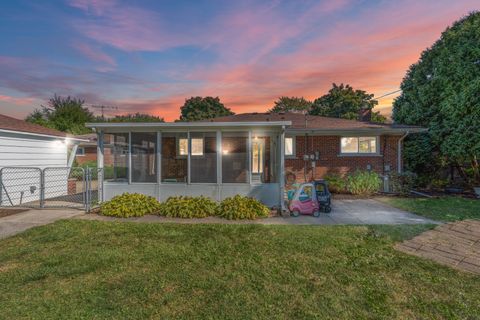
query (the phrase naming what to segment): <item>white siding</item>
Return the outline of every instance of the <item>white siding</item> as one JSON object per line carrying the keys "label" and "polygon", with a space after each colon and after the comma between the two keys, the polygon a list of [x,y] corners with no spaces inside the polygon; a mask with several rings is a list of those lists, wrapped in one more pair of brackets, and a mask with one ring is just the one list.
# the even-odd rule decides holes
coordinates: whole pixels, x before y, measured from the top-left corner
{"label": "white siding", "polygon": [[[40,195],[40,170],[28,169],[26,167],[30,168],[63,167],[67,167],[67,145],[60,139],[41,137],[27,136],[22,134],[4,133],[0,133],[0,169],[5,168],[2,172],[2,182],[6,188],[1,188],[0,197],[1,205],[8,206],[10,204],[6,195],[5,189],[14,204],[26,203],[34,201],[39,201]],[[46,184],[45,195],[47,199],[50,196],[56,196],[67,193],[67,178],[68,170],[64,170],[60,172],[50,172],[46,178]],[[53,191],[49,184],[55,184],[55,190]],[[9,169],[4,167],[18,167],[14,169]],[[25,169],[17,168],[24,167]]]}

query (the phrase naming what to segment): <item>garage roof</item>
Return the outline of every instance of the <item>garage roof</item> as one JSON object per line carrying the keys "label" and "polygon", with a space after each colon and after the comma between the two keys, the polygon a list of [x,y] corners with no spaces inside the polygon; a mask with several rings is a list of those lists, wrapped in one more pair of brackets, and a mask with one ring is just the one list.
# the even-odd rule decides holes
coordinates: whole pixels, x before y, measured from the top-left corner
{"label": "garage roof", "polygon": [[67,137],[66,133],[53,129],[48,128],[35,124],[29,123],[25,121],[8,116],[0,114],[0,130],[5,130],[17,132],[29,133],[38,135],[42,135],[60,137],[66,138]]}

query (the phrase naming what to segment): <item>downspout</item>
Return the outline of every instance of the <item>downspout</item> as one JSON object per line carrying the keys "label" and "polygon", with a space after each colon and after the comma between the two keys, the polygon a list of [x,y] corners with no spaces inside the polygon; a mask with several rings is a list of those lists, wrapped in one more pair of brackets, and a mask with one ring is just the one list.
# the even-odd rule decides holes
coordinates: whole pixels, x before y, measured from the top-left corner
{"label": "downspout", "polygon": [[398,140],[397,155],[397,171],[400,175],[401,174],[403,170],[402,165],[402,144],[405,138],[409,135],[409,131],[405,131],[407,132]]}

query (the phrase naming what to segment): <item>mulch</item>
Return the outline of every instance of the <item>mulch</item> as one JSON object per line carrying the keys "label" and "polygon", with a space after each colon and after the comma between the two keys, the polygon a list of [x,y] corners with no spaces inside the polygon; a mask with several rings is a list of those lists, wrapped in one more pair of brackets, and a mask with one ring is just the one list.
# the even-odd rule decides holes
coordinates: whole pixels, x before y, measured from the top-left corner
{"label": "mulch", "polygon": [[0,218],[23,212],[30,210],[28,209],[0,209]]}
{"label": "mulch", "polygon": [[403,242],[396,245],[395,248],[400,251],[417,256],[433,260],[441,264],[472,273],[480,274],[480,220],[464,220],[441,225],[434,229],[425,232],[409,240]]}

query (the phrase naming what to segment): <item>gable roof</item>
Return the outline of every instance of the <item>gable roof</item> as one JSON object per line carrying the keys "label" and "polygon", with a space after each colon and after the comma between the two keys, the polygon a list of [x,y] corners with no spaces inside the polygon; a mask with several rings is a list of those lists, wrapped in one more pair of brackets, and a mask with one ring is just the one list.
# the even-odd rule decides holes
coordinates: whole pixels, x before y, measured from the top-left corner
{"label": "gable roof", "polygon": [[414,132],[426,131],[422,128],[417,126],[408,126],[384,123],[384,124],[337,118],[310,115],[306,115],[299,113],[268,113],[245,113],[234,115],[214,118],[204,121],[217,122],[237,122],[278,121],[291,121],[292,125],[287,128],[291,131],[330,131],[353,130],[383,130],[388,131],[392,130],[397,131],[416,131]]}
{"label": "gable roof", "polygon": [[66,133],[53,129],[48,128],[35,124],[29,123],[25,121],[8,116],[0,114],[0,130],[6,130],[10,131],[27,133],[44,135],[48,136],[63,137],[67,137]]}

